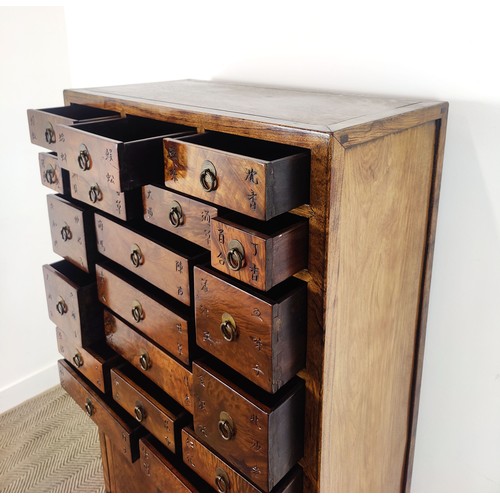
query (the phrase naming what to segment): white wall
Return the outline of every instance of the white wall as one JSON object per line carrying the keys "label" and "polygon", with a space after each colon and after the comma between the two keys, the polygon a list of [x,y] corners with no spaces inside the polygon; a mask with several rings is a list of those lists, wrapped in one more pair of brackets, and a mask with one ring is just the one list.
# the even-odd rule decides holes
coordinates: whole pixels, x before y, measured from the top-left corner
{"label": "white wall", "polygon": [[[306,2],[255,0],[251,2],[189,0],[185,2],[86,3],[66,3],[64,20],[59,14],[54,30],[67,29],[71,87],[81,87],[188,78],[222,79],[310,89],[408,96],[451,101],[437,234],[413,480],[413,491],[500,491],[500,113],[500,78],[497,67],[500,38],[493,2],[477,0],[472,4],[423,0],[411,2],[354,0],[349,2],[310,0]],[[27,244],[28,265],[20,275],[1,250],[2,281],[1,322],[8,311],[22,309],[18,296],[12,293],[14,281],[22,284],[23,301],[31,303],[32,314],[18,316],[2,325],[2,345],[12,351],[21,337],[43,337],[43,343],[52,343],[53,333],[46,320],[38,261],[50,261],[48,226],[31,220],[29,214],[43,212],[43,189],[36,186],[35,148],[26,147],[28,130],[22,122],[15,134],[20,149],[29,153],[2,162],[2,172],[13,179],[7,185],[30,184],[33,190],[27,203],[8,193],[9,205],[2,199],[2,233],[18,223],[12,216],[12,206],[26,214],[27,233],[16,229],[16,242]],[[47,75],[40,71],[35,79],[25,77],[41,64],[33,54],[19,53],[18,77],[11,76],[8,95],[14,94],[23,107],[58,104],[68,76],[62,69],[46,88],[53,96],[33,95]],[[66,52],[60,45],[50,63],[65,64]],[[49,365],[54,354],[33,349],[35,355]],[[23,360],[20,367],[33,367],[35,362]],[[32,49],[42,48],[46,38],[42,38]],[[11,172],[5,165],[17,165]]]}

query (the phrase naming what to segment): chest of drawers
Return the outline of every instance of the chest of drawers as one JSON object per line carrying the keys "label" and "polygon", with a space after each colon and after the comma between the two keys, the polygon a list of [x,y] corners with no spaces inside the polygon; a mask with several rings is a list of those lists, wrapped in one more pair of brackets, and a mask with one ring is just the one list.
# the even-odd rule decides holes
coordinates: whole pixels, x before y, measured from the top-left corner
{"label": "chest of drawers", "polygon": [[44,267],[49,315],[57,327],[61,384],[98,426],[107,491],[219,491],[223,492],[372,491],[406,491],[410,483],[448,103],[310,92],[188,80],[183,81],[64,91],[65,107],[27,111],[32,142],[49,150],[39,154],[41,182],[58,193],[47,196],[54,251],[65,259]]}

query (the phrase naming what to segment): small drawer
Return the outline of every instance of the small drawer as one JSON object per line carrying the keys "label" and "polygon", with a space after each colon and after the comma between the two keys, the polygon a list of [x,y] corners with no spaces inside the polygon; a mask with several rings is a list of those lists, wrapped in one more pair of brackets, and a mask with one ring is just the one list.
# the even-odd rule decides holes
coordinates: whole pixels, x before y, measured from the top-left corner
{"label": "small drawer", "polygon": [[213,219],[211,223],[211,263],[214,268],[220,270],[233,277],[258,289],[266,291],[308,266],[308,223],[307,219],[290,214],[285,214],[269,223],[256,223],[245,225],[218,217]]}
{"label": "small drawer", "polygon": [[53,149],[57,149],[60,139],[55,130],[57,124],[62,124],[69,125],[91,121],[107,120],[120,117],[120,113],[77,104],[73,104],[68,106],[42,109],[38,110],[31,109],[27,110],[29,127],[31,142],[42,147]]}
{"label": "small drawer", "polygon": [[308,151],[286,145],[221,133],[209,132],[177,139],[164,139],[165,175],[165,183],[168,187],[261,220],[268,220],[309,201],[309,181],[310,155]]}
{"label": "small drawer", "polygon": [[43,185],[61,194],[69,194],[70,190],[69,183],[69,173],[65,170],[60,168],[57,158],[57,154],[54,152],[40,152],[38,156],[39,162],[41,181]]}
{"label": "small drawer", "polygon": [[119,192],[107,186],[103,186],[89,178],[73,173],[69,173],[70,181],[69,179],[71,195],[73,198],[112,215],[124,221],[142,218],[141,194],[140,190],[133,190],[125,192]]}
{"label": "small drawer", "polygon": [[122,366],[111,369],[112,393],[113,399],[126,411],[139,422],[154,436],[173,453],[180,449],[179,437],[181,428],[185,423],[187,415],[179,405],[139,372],[129,365]]}
{"label": "small drawer", "polygon": [[142,426],[141,426],[118,406],[112,406],[106,402],[79,376],[78,372],[74,369],[64,360],[59,360],[58,365],[61,385],[65,390],[86,413],[98,427],[100,431],[104,432],[116,446],[117,450],[127,458],[128,462],[134,462],[139,456],[139,451],[138,440],[145,432]]}
{"label": "small drawer", "polygon": [[144,219],[148,222],[162,228],[201,246],[210,250],[210,222],[212,218],[217,217],[218,213],[217,208],[159,187],[151,185],[142,187],[143,195]]}
{"label": "small drawer", "polygon": [[55,126],[59,141],[58,150],[60,166],[89,179],[103,188],[123,192],[150,183],[160,183],[163,178],[163,157],[162,142],[164,137],[182,135],[194,130],[186,126],[132,116],[120,119],[69,126],[65,125]]}
{"label": "small drawer", "polygon": [[97,254],[95,238],[95,230],[92,211],[75,205],[66,200],[58,195],[47,195],[47,201],[53,251],[87,273],[94,272],[95,259]]}
{"label": "small drawer", "polygon": [[102,307],[97,298],[97,291],[95,278],[77,268],[65,260],[43,266],[43,271],[49,317],[52,321],[74,341],[76,345],[85,347],[103,339],[102,314]]}
{"label": "small drawer", "polygon": [[165,238],[165,233],[157,234],[155,231],[148,231],[148,237],[138,230],[132,230],[108,219],[96,213],[95,218],[98,248],[98,252],[126,268],[186,305],[191,305],[191,295],[192,269],[194,264],[207,259],[208,254],[197,246],[179,239],[175,249],[162,242],[167,239],[171,242],[173,237]]}
{"label": "small drawer", "polygon": [[[185,427],[182,431],[182,453],[184,462],[203,479],[218,492],[223,493],[259,493],[263,492],[246,479],[236,470],[228,464],[212,450],[198,438],[190,427]],[[303,491],[303,473],[301,468],[297,464],[271,491],[271,493],[298,493]]]}
{"label": "small drawer", "polygon": [[132,279],[123,272],[117,271],[116,266],[100,264],[96,266],[97,283],[99,300],[117,314],[137,327],[143,333],[161,347],[187,365],[190,361],[190,332],[192,328],[192,322],[188,316],[187,310],[181,312],[178,304],[171,300],[168,303],[152,290],[143,290],[128,283]]}
{"label": "small drawer", "polygon": [[68,335],[59,328],[56,328],[56,333],[58,349],[59,353],[70,363],[99,390],[104,393],[111,393],[110,376],[110,368],[118,362],[119,358],[116,353],[105,344],[100,343],[84,348],[78,345],[70,335]]}
{"label": "small drawer", "polygon": [[194,277],[196,340],[198,345],[266,391],[274,393],[294,376],[305,365],[305,352],[307,319],[307,290],[306,283],[295,278],[291,278],[274,288],[267,294],[259,294],[247,287],[236,284],[219,273],[208,268],[195,268]]}
{"label": "small drawer", "polygon": [[231,373],[231,379],[221,375],[221,367],[217,367],[217,371],[203,362],[193,362],[194,429],[197,435],[247,478],[264,491],[268,492],[281,480],[303,455],[304,413],[304,382],[300,379],[296,379],[288,384],[272,397],[262,391],[249,391],[248,382],[245,389],[241,389],[246,382]]}
{"label": "small drawer", "polygon": [[106,341],[109,346],[141,372],[187,410],[192,413],[193,409],[192,402],[192,372],[135,330],[106,310],[104,316],[104,325]]}
{"label": "small drawer", "polygon": [[199,488],[199,485],[194,483],[201,483],[195,478],[186,478],[186,471],[180,471],[180,467],[167,458],[155,441],[151,436],[146,436],[140,439],[140,451],[142,470],[147,479],[144,482],[144,492],[155,493],[185,493],[205,491],[205,488]]}

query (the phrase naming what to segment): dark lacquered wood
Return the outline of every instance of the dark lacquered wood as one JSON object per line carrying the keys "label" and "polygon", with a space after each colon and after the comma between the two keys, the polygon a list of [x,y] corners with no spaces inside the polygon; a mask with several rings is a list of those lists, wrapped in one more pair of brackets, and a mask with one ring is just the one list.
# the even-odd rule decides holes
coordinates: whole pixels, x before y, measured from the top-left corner
{"label": "dark lacquered wood", "polygon": [[[162,139],[167,136],[177,136],[192,130],[184,126],[130,116],[125,118],[70,126],[61,124],[54,126],[59,139],[58,146],[59,161],[62,167],[85,178],[91,182],[97,183],[104,188],[122,192],[150,183],[162,182],[162,166],[163,162]],[[86,158],[82,164],[81,150],[85,151]]]}
{"label": "dark lacquered wood", "polygon": [[[306,219],[288,214],[265,224],[247,225],[219,217],[212,219],[211,226],[211,263],[214,268],[220,270],[233,277],[258,289],[267,291],[295,273],[307,267],[308,258],[307,256],[308,228]],[[243,249],[243,261],[241,269],[233,270],[229,263],[229,253],[234,242],[238,242]]]}
{"label": "dark lacquered wood", "polygon": [[145,476],[143,483],[144,485],[144,492],[182,493],[199,492],[198,488],[180,471],[178,466],[173,464],[155,445],[154,440],[149,437],[143,437],[140,441],[140,447],[142,470]]}
{"label": "dark lacquered wood", "polygon": [[58,149],[60,138],[55,129],[58,124],[62,124],[71,125],[77,123],[83,123],[91,121],[95,121],[106,120],[119,117],[119,113],[103,110],[98,108],[78,105],[71,105],[62,107],[41,109],[37,110],[31,109],[27,111],[31,143],[50,149]]}
{"label": "dark lacquered wood", "polygon": [[74,369],[64,360],[58,360],[58,366],[61,385],[65,390],[86,413],[98,427],[102,431],[108,435],[121,453],[126,457],[129,462],[135,461],[139,457],[138,440],[144,433],[144,429],[127,414],[118,407],[112,407],[79,376],[78,372]]}
{"label": "dark lacquered wood", "polygon": [[[186,305],[190,305],[191,299],[191,276],[192,266],[204,253],[191,248],[183,253],[170,248],[138,233],[103,216],[96,214],[95,219],[98,248],[99,252],[114,261],[141,277]],[[137,246],[142,256],[137,267],[133,263],[131,255]]]}
{"label": "dark lacquered wood", "polygon": [[[307,202],[309,194],[309,154],[292,147],[230,135],[207,133],[184,138],[164,140],[165,172],[165,183],[168,187],[261,220],[267,220]],[[208,165],[213,169],[215,180],[209,191],[200,179]]]}
{"label": "dark lacquered wood", "polygon": [[[212,218],[217,217],[218,213],[217,208],[166,189],[151,185],[142,187],[144,214],[144,219],[148,222],[162,228],[201,246],[210,250],[210,222]],[[169,215],[173,209],[174,211],[173,215]]]}
{"label": "dark lacquered wood", "polygon": [[56,328],[56,334],[58,350],[63,357],[99,390],[104,393],[111,393],[110,376],[110,368],[119,363],[119,358],[116,353],[105,344],[101,343],[84,348],[77,344],[72,337],[59,328]]}
{"label": "dark lacquered wood", "polygon": [[[194,427],[196,434],[243,474],[248,479],[265,491],[270,491],[285,475],[302,456],[303,448],[304,385],[297,381],[286,388],[275,398],[263,403],[203,362],[193,362]],[[224,439],[219,430],[219,421],[225,418],[221,412],[225,412],[232,418],[233,435],[228,439]]]}
{"label": "dark lacquered wood", "polygon": [[95,278],[85,273],[66,261],[61,261],[43,266],[43,272],[49,318],[74,341],[76,345],[86,346],[103,339],[102,316],[102,307],[97,298],[97,294]]}
{"label": "dark lacquered wood", "polygon": [[192,319],[184,312],[179,311],[179,307],[171,302],[166,304],[164,299],[156,298],[142,291],[140,285],[133,286],[119,271],[103,264],[97,264],[96,269],[98,297],[101,302],[127,321],[135,326],[150,339],[187,365],[190,361],[190,337],[189,333],[192,328]]}
{"label": "dark lacquered wood", "polygon": [[113,399],[163,444],[173,453],[180,449],[178,438],[180,428],[185,420],[186,414],[181,407],[152,385],[148,379],[126,365],[111,369],[112,393]]}
{"label": "dark lacquered wood", "polygon": [[[299,280],[292,278],[266,295],[257,293],[248,287],[243,287],[219,273],[208,268],[195,267],[194,278],[196,333],[197,344],[205,350],[268,392],[275,392],[295,375],[304,367],[307,323],[307,293],[306,284]],[[221,326],[227,319],[227,313],[234,319],[236,330],[234,338],[227,334],[225,339]]]}
{"label": "dark lacquered wood", "polygon": [[95,238],[95,227],[93,223],[93,211],[83,208],[72,203],[57,195],[47,195],[47,202],[53,251],[65,259],[86,272],[94,272],[94,266],[97,253]]}
{"label": "dark lacquered wood", "polygon": [[69,172],[69,184],[72,197],[88,205],[93,208],[101,210],[124,221],[137,219],[141,217],[141,199],[140,190],[133,190],[125,192],[119,192],[108,186],[97,183],[92,180],[75,173]]}
{"label": "dark lacquered wood", "polygon": [[57,153],[53,152],[40,152],[38,155],[39,160],[40,174],[41,181],[43,185],[61,194],[69,194],[70,190],[69,183],[69,173],[65,170],[60,168],[57,157]]}
{"label": "dark lacquered wood", "polygon": [[[192,414],[193,409],[192,400],[192,372],[135,330],[106,310],[104,316],[106,342],[114,350],[163,390]],[[149,360],[149,366],[146,370],[142,370],[140,360],[145,354]]]}

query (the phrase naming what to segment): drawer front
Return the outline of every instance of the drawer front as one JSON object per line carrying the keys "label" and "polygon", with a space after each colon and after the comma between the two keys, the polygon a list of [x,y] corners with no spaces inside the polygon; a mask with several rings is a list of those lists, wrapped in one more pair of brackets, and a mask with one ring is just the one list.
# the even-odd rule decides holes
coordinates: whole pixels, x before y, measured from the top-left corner
{"label": "drawer front", "polygon": [[[308,201],[309,160],[307,155],[280,145],[229,135],[208,133],[181,139],[164,139],[165,177],[165,186],[261,220],[268,220]],[[262,153],[274,159],[269,162],[249,155]]]}
{"label": "drawer front", "polygon": [[182,126],[138,117],[128,117],[120,119],[75,126],[60,125],[55,127],[58,137],[64,137],[64,141],[60,141],[58,150],[61,167],[66,168],[71,172],[76,173],[92,182],[97,183],[103,188],[123,192],[151,183],[160,183],[163,176],[163,160],[162,143],[163,137],[171,135],[176,136],[190,128]]}
{"label": "drawer front", "polygon": [[192,372],[153,344],[140,334],[131,328],[107,311],[104,312],[104,325],[107,344],[148,378],[162,389],[189,412],[193,413],[192,396]]}
{"label": "drawer front", "polygon": [[142,187],[144,212],[144,219],[148,222],[171,232],[203,247],[210,250],[210,234],[211,236],[210,223],[211,219],[218,216],[218,209],[214,207],[181,195],[177,193],[151,185]]}
{"label": "drawer front", "polygon": [[87,346],[98,340],[102,339],[102,307],[98,301],[95,280],[66,261],[61,261],[50,265],[44,265],[43,270],[49,318],[75,341],[77,345]]}
{"label": "drawer front", "polygon": [[111,371],[112,392],[114,400],[126,411],[139,422],[166,447],[174,454],[179,445],[176,440],[177,429],[179,425],[179,420],[183,418],[185,413],[169,409],[156,400],[130,376],[128,376],[119,368],[113,368]]}
{"label": "drawer front", "polygon": [[68,173],[60,168],[57,158],[57,154],[53,152],[42,152],[38,154],[39,162],[41,181],[43,185],[61,194],[68,194],[69,192]]}
{"label": "drawer front", "polygon": [[65,361],[59,360],[58,365],[61,385],[75,401],[87,414],[94,422],[98,426],[99,430],[107,434],[120,452],[127,457],[129,462],[135,461],[139,456],[138,440],[142,432],[139,424],[130,419],[125,419],[108,406],[94,390],[80,378],[75,370]]}
{"label": "drawer front", "polygon": [[263,296],[258,296],[227,281],[211,270],[195,267],[194,276],[196,340],[198,345],[265,390],[274,393],[297,373],[304,366],[305,358],[306,322],[306,302],[307,296],[306,285],[296,279],[280,293],[276,300]]}
{"label": "drawer front", "polygon": [[284,477],[303,455],[304,395],[304,383],[296,381],[274,398],[267,398],[269,404],[265,404],[251,395],[204,363],[193,362],[194,427],[196,434],[248,479],[264,491],[268,492]]}
{"label": "drawer front", "polygon": [[85,348],[78,345],[71,336],[66,334],[62,329],[56,327],[56,333],[58,349],[59,353],[103,393],[109,391],[109,374],[110,366],[113,366],[118,360],[116,354],[110,352],[105,354],[98,352],[91,347]]}
{"label": "drawer front", "polygon": [[144,474],[148,479],[145,491],[150,492],[175,493],[181,493],[198,492],[198,490],[156,447],[152,440],[148,436],[140,439],[140,449],[142,469]]}
{"label": "drawer front", "polygon": [[159,345],[187,365],[190,361],[189,350],[189,333],[190,327],[188,319],[177,314],[149,296],[128,283],[110,270],[101,265],[96,265],[98,296],[101,302],[127,321],[135,325],[142,332]]}
{"label": "drawer front", "polygon": [[231,276],[260,290],[269,290],[295,273],[307,267],[308,230],[306,221],[294,223],[275,234],[270,235],[250,229],[218,217],[211,221],[211,263],[213,267]]}
{"label": "drawer front", "polygon": [[53,251],[84,271],[87,272],[93,272],[92,266],[94,265],[96,252],[95,243],[95,231],[93,223],[93,214],[88,210],[84,210],[74,205],[60,197],[53,195],[47,195],[47,201],[52,241]]}
{"label": "drawer front", "polygon": [[59,136],[56,131],[56,126],[60,124],[65,124],[70,125],[78,122],[108,119],[118,117],[119,113],[80,105],[71,105],[62,107],[37,110],[31,109],[27,110],[28,116],[28,120],[31,142],[42,147],[58,150],[59,142],[65,138]]}
{"label": "drawer front", "polygon": [[188,466],[217,491],[223,493],[260,493],[261,491],[253,485],[233,468],[213,452],[197,438],[192,430],[187,427],[182,430],[182,454],[184,462]]}
{"label": "drawer front", "polygon": [[71,196],[76,199],[93,207],[103,211],[125,221],[139,218],[141,210],[140,203],[140,192],[134,191],[124,192],[119,192],[109,188],[109,186],[100,184],[74,173],[70,173],[70,182]]}
{"label": "drawer front", "polygon": [[190,305],[190,264],[188,259],[108,219],[96,214],[95,218],[98,247],[98,251],[102,254],[143,278],[186,305]]}

